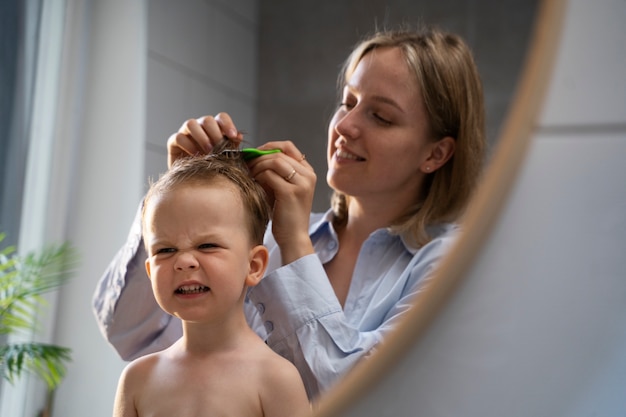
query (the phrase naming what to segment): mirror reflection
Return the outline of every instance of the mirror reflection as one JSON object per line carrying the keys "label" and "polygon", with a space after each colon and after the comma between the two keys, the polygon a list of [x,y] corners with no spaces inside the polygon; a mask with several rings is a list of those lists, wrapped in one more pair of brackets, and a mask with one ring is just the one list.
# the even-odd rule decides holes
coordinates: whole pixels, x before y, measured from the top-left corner
{"label": "mirror reflection", "polygon": [[[347,55],[357,42],[376,28],[397,27],[406,24],[431,24],[458,35],[466,41],[476,61],[484,89],[488,154],[495,144],[501,125],[509,107],[522,66],[537,7],[538,1],[516,1],[504,3],[490,0],[471,2],[450,0],[437,2],[419,1],[371,1],[365,2],[350,1],[335,4],[330,1],[309,5],[306,1],[284,2],[278,8],[271,2],[261,3],[259,48],[257,130],[250,133],[251,140],[292,139],[305,154],[319,175],[323,176],[327,168],[326,155],[319,150],[324,146],[328,122],[340,97],[337,96],[337,75]],[[313,207],[317,211],[326,210],[331,192],[324,179],[319,178]]]}
{"label": "mirror reflection", "polygon": [[[170,137],[166,150],[169,167],[182,157],[205,153],[220,144],[224,136],[238,144],[241,140],[281,151],[248,162],[251,175],[266,189],[272,205],[273,221],[265,243],[270,255],[266,278],[247,289],[246,319],[272,349],[296,365],[313,402],[355,364],[376,348],[410,305],[416,292],[458,235],[457,223],[479,177],[487,143],[485,110],[479,62],[473,50],[479,50],[483,22],[480,18],[470,23],[476,32],[465,39],[451,28],[433,29],[424,15],[421,24],[408,25],[404,11],[393,9],[404,21],[395,21],[387,8],[385,15],[366,24],[352,24],[352,35],[314,31],[310,23],[288,18],[282,33],[271,23],[275,11],[262,9],[257,126],[248,138],[236,112],[212,103],[216,111],[199,118],[190,118]],[[130,238],[136,245],[131,257],[118,256],[107,271],[95,299],[112,314],[100,317],[108,337],[127,360],[167,346],[181,334],[180,321],[158,312],[158,306],[148,299],[146,285],[131,285],[136,291],[124,290],[120,297],[113,283],[147,282],[141,267],[145,258],[138,235]],[[127,304],[143,300],[143,319],[127,320]],[[324,76],[320,58],[335,59],[342,50],[347,57],[330,66],[337,74]],[[511,55],[513,49],[518,63],[522,60],[525,45],[512,49],[508,43],[501,48]],[[333,191],[329,210],[328,193],[321,192],[315,181],[325,183]],[[517,71],[503,85],[514,88]],[[329,52],[322,41],[327,38],[337,52]],[[498,124],[507,106],[500,100]],[[524,9],[529,17],[526,33],[530,30],[531,7]],[[433,26],[443,28],[446,23],[431,19]],[[346,40],[340,48],[331,39]],[[474,15],[467,12],[463,25]],[[349,25],[329,25],[345,30]],[[118,271],[135,271],[120,275]]]}
{"label": "mirror reflection", "polygon": [[[312,400],[331,387],[353,364],[367,356],[409,306],[413,294],[455,238],[457,217],[469,199],[483,154],[487,156],[514,89],[534,14],[534,2],[467,4],[463,2],[372,2],[365,8],[356,2],[258,2],[251,8],[204,2],[179,4],[155,1],[146,4],[147,53],[144,177],[155,178],[183,155],[209,151],[225,135],[247,147],[265,144],[282,152],[251,161],[250,170],[274,203],[272,230],[266,241],[269,251],[267,275],[259,285],[246,285],[249,296],[245,305],[247,319],[273,350],[295,363]],[[118,356],[128,361],[169,346],[183,334],[180,321],[163,312],[152,296],[138,217],[126,242],[98,285],[99,271],[89,270],[98,320]],[[81,303],[69,301],[60,312],[60,338],[81,352],[81,338],[68,329],[84,326],[74,313]],[[376,29],[395,29],[405,25],[408,29],[434,25],[442,30],[403,39],[376,37],[362,51],[354,48]],[[452,68],[452,54],[461,55],[459,65],[440,81],[418,65],[407,65],[398,45],[404,45],[422,61],[442,70]],[[57,402],[66,416],[70,397],[86,390],[70,370]],[[77,224],[72,239],[86,247],[89,240]],[[100,210],[120,203],[103,193]],[[74,369],[90,369],[90,363],[77,354]],[[110,250],[94,264],[107,265],[116,251]],[[105,377],[116,381],[122,366],[116,364]],[[224,111],[229,117],[195,119],[204,115],[214,116]],[[104,19],[100,9],[95,9],[93,20]],[[112,240],[119,246],[124,237],[120,232]],[[95,115],[85,122],[94,131]],[[445,111],[455,102],[455,111]],[[169,146],[166,139],[176,133]]]}

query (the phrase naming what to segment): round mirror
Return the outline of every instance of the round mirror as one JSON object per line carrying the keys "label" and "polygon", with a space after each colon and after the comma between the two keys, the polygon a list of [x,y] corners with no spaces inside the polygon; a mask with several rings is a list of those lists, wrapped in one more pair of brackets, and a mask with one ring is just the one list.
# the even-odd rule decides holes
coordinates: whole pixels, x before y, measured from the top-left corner
{"label": "round mirror", "polygon": [[[391,371],[403,366],[408,353],[424,333],[452,292],[461,285],[461,281],[471,268],[477,254],[496,223],[500,212],[519,171],[531,139],[547,89],[557,48],[564,9],[564,1],[544,1],[538,14],[532,40],[521,79],[493,158],[484,180],[472,202],[464,220],[465,229],[453,251],[449,254],[415,301],[414,307],[395,331],[367,361],[360,364],[342,381],[336,389],[323,398],[317,415],[326,417],[343,415],[344,410],[364,396],[378,384],[402,383],[402,378],[397,371],[390,377]],[[396,415],[408,415],[401,405],[390,403],[391,408],[399,406],[403,411]]]}

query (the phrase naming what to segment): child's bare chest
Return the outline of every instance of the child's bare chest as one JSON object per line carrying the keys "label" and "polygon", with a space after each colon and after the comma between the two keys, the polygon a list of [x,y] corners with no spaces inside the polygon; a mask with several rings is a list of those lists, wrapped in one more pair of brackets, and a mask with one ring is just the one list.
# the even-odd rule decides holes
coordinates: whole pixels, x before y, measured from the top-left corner
{"label": "child's bare chest", "polygon": [[203,416],[210,417],[262,416],[263,412],[259,398],[256,371],[243,363],[239,364],[224,364],[188,363],[183,366],[179,366],[175,369],[157,366],[147,380],[138,401],[138,409],[140,417],[158,417],[162,416],[193,417]]}

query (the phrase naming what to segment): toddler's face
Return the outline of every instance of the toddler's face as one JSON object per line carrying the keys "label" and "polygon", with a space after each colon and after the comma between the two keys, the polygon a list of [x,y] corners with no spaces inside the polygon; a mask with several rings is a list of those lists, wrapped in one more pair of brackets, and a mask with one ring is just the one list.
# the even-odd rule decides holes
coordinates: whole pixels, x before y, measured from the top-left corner
{"label": "toddler's face", "polygon": [[188,321],[207,321],[218,319],[242,298],[251,268],[251,260],[253,249],[241,200],[233,185],[226,182],[207,185],[188,185],[161,196],[154,196],[146,206],[144,238],[149,257],[146,266],[157,302],[167,312]]}

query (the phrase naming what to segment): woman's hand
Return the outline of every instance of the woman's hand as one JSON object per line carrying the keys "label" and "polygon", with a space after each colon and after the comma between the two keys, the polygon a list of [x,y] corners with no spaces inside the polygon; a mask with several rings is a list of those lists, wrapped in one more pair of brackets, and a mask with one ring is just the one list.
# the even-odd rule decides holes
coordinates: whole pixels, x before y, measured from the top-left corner
{"label": "woman's hand", "polygon": [[[283,264],[289,263],[314,252],[308,233],[308,227],[316,180],[316,176],[312,167],[293,143],[289,141],[274,141],[262,145],[258,149],[279,149],[283,152],[270,154],[253,159],[248,163],[251,174],[260,185],[265,189],[272,207],[272,231],[275,239],[280,248]],[[178,131],[169,137],[167,143],[169,168],[178,159],[186,156],[207,154],[226,137],[239,144],[243,139],[243,134],[238,131],[228,113],[220,113],[215,116],[204,116],[197,119],[188,119]]]}
{"label": "woman's hand", "polygon": [[210,153],[213,147],[223,140],[225,136],[237,143],[241,142],[243,138],[243,134],[238,131],[231,118],[227,113],[220,113],[215,116],[204,116],[197,119],[190,119],[185,122],[178,131],[169,137],[167,142],[168,156],[168,167],[171,167],[176,160],[182,157],[206,154]]}
{"label": "woman's hand", "polygon": [[270,154],[253,159],[249,163],[251,174],[258,183],[262,185],[268,195],[269,201],[273,208],[272,221],[272,233],[281,250],[281,254],[283,265],[292,262],[306,255],[313,254],[314,250],[308,232],[309,221],[316,181],[316,175],[312,167],[306,160],[304,156],[291,141],[274,141],[262,145],[258,149],[279,149],[283,152]]}

